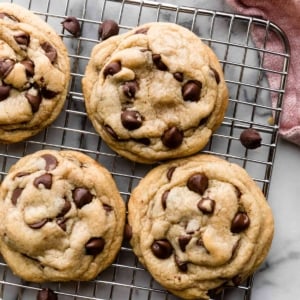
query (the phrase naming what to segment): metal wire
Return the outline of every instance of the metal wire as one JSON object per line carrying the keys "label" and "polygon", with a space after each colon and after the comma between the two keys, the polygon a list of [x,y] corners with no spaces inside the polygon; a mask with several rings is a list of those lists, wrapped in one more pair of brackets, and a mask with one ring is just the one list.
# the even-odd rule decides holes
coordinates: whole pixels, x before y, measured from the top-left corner
{"label": "metal wire", "polygon": [[[266,197],[268,193],[278,138],[278,129],[282,100],[284,95],[289,59],[289,46],[284,34],[275,24],[263,20],[233,14],[160,3],[150,1],[128,0],[104,0],[100,1],[52,0],[45,1],[35,0],[11,0],[11,2],[20,4],[34,12],[54,27],[57,32],[62,38],[68,49],[72,67],[70,89],[64,110],[56,121],[41,133],[27,141],[12,145],[0,145],[0,180],[6,175],[11,165],[23,156],[44,148],[59,149],[70,149],[84,152],[104,165],[113,175],[124,201],[127,201],[132,190],[151,167],[131,162],[120,157],[110,150],[95,132],[85,112],[81,87],[81,80],[92,49],[98,42],[98,25],[106,19],[114,19],[119,23],[120,31],[124,32],[140,24],[158,21],[172,22],[187,27],[201,37],[204,42],[214,49],[221,62],[230,93],[230,103],[225,119],[203,152],[215,154],[244,167],[262,189]],[[38,290],[43,287],[50,287],[57,293],[60,300],[67,299],[158,300],[162,299],[167,300],[178,299],[167,292],[154,281],[149,274],[139,263],[128,244],[125,241],[115,263],[91,282],[54,283],[36,284],[25,282],[14,276],[4,262],[0,261],[0,298],[7,300],[34,299]],[[214,300],[238,299],[250,300],[253,276],[241,286],[225,288]],[[239,137],[242,130],[250,127],[256,128],[261,134],[263,138],[262,146],[257,150],[247,150],[240,144]],[[65,16],[75,15],[81,23],[82,31],[80,38],[75,38],[62,29],[61,23]],[[267,55],[281,59],[280,69],[265,69],[264,64]],[[270,51],[267,46],[270,36],[275,37],[281,42],[283,49],[279,52]],[[263,42],[259,45],[252,43],[252,32],[255,27],[263,37]],[[268,75],[278,76],[279,85],[270,87],[267,80]],[[275,104],[271,105],[271,95]]]}

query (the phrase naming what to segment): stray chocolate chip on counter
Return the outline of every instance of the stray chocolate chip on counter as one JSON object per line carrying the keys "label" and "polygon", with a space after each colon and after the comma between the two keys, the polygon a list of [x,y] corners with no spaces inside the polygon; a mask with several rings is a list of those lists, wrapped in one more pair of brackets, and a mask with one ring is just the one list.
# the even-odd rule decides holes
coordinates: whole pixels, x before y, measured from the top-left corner
{"label": "stray chocolate chip on counter", "polygon": [[247,128],[249,129],[245,129],[240,135],[240,141],[243,146],[248,149],[255,149],[261,146],[261,143],[262,139],[259,132],[256,130],[252,128]]}

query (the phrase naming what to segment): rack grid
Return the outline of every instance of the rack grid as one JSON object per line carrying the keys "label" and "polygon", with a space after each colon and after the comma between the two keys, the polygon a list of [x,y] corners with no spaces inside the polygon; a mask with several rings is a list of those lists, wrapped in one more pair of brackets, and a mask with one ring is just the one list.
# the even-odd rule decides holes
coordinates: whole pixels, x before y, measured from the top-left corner
{"label": "rack grid", "polygon": [[[113,175],[124,201],[127,202],[133,189],[139,181],[153,166],[131,162],[115,154],[98,136],[86,115],[81,86],[81,81],[93,47],[98,43],[98,26],[106,19],[113,19],[118,22],[121,34],[143,23],[160,21],[177,23],[193,31],[215,51],[222,65],[230,95],[228,110],[221,126],[214,134],[206,148],[201,152],[215,154],[244,167],[261,188],[267,197],[268,194],[278,139],[278,132],[282,102],[284,96],[289,62],[289,45],[283,32],[274,24],[268,21],[234,14],[197,8],[179,6],[151,1],[127,0],[84,0],[80,1],[72,0],[10,0],[31,10],[51,25],[62,38],[68,49],[71,65],[71,77],[69,93],[64,109],[56,121],[38,135],[26,141],[10,145],[0,145],[0,180],[4,178],[12,164],[25,155],[45,148],[58,150],[69,149],[84,152],[105,166]],[[130,300],[173,300],[178,299],[163,289],[138,262],[129,244],[125,240],[115,263],[91,282],[50,283],[36,284],[25,282],[13,275],[4,261],[0,259],[0,299],[9,300],[34,299],[38,290],[44,287],[49,287],[57,293],[59,299]],[[220,295],[214,296],[214,300],[250,299],[254,277],[252,276],[243,284],[236,287],[226,287]],[[255,128],[262,135],[262,146],[255,150],[248,150],[240,144],[239,135],[244,129],[250,127]],[[65,17],[75,15],[80,22],[82,31],[80,37],[76,38],[64,31],[61,24]],[[270,38],[280,41],[280,50],[274,52],[268,48]],[[274,58],[280,62],[275,69],[266,68],[265,61]],[[279,85],[270,87],[267,79],[269,75],[274,77]],[[253,31],[259,34],[260,40],[253,44]]]}

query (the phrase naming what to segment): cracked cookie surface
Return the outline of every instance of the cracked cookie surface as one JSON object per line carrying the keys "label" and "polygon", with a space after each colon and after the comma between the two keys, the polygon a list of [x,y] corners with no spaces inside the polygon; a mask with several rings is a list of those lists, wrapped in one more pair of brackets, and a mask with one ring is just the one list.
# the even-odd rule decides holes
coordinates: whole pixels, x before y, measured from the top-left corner
{"label": "cracked cookie surface", "polygon": [[216,56],[210,48],[206,45],[192,32],[178,25],[169,23],[148,23],[121,35],[112,37],[98,44],[94,48],[82,82],[86,108],[95,129],[109,146],[119,154],[132,160],[144,163],[151,163],[163,160],[185,156],[195,153],[203,148],[208,142],[212,134],[222,122],[228,102],[228,93],[221,67]]}
{"label": "cracked cookie surface", "polygon": [[155,168],[146,175],[132,192],[128,206],[128,221],[132,231],[131,243],[134,251],[140,261],[159,283],[173,293],[184,299],[209,299],[208,294],[221,288],[225,285],[238,285],[254,272],[266,257],[273,237],[273,219],[271,210],[263,194],[257,185],[241,167],[214,156],[202,154],[193,157],[173,161]]}
{"label": "cracked cookie surface", "polygon": [[66,49],[61,39],[51,27],[41,19],[23,7],[14,4],[2,3],[0,6],[0,37],[0,142],[5,143],[12,143],[21,141],[30,137],[36,134],[55,120],[62,109],[66,98],[70,76],[70,71],[69,60]]}
{"label": "cracked cookie surface", "polygon": [[26,280],[35,282],[52,281],[89,280],[95,277],[112,263],[120,248],[123,236],[123,231],[125,219],[125,205],[109,172],[91,158],[79,152],[67,151],[42,150],[22,158],[12,167],[2,183],[0,190],[0,250],[5,260],[15,274]]}

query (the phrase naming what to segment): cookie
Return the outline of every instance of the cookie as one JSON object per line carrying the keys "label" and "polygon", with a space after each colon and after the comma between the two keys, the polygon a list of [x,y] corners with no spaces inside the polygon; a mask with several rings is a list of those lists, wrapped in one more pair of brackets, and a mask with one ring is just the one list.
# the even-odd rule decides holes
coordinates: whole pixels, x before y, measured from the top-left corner
{"label": "cookie", "polygon": [[92,279],[111,264],[119,251],[123,236],[125,217],[125,205],[109,172],[91,158],[79,152],[67,151],[42,150],[22,158],[12,167],[2,183],[0,190],[0,250],[5,260],[14,273],[25,280],[34,282],[79,280],[84,281]]}
{"label": "cookie", "polygon": [[65,102],[70,78],[70,66],[66,48],[61,39],[50,26],[37,16],[20,6],[8,3],[0,3],[0,10],[0,128],[0,143],[15,143],[26,139],[36,134],[55,120],[61,111]]}
{"label": "cookie", "polygon": [[196,153],[207,144],[212,134],[222,122],[228,103],[228,92],[221,67],[214,52],[193,33],[187,29],[175,24],[158,22],[146,24],[120,35],[111,37],[95,46],[93,50],[82,82],[85,102],[87,113],[95,129],[109,146],[119,154],[131,160],[143,163],[151,163],[168,159],[181,157]]}
{"label": "cookie", "polygon": [[217,291],[226,285],[237,285],[241,283],[251,274],[255,271],[266,257],[273,237],[273,221],[272,212],[261,190],[243,168],[212,155],[199,154],[188,158],[184,158],[160,165],[147,174],[133,191],[129,200],[128,213],[128,221],[132,231],[131,243],[134,251],[140,261],[158,282],[172,293],[184,299],[209,299],[209,294],[213,291]]}

